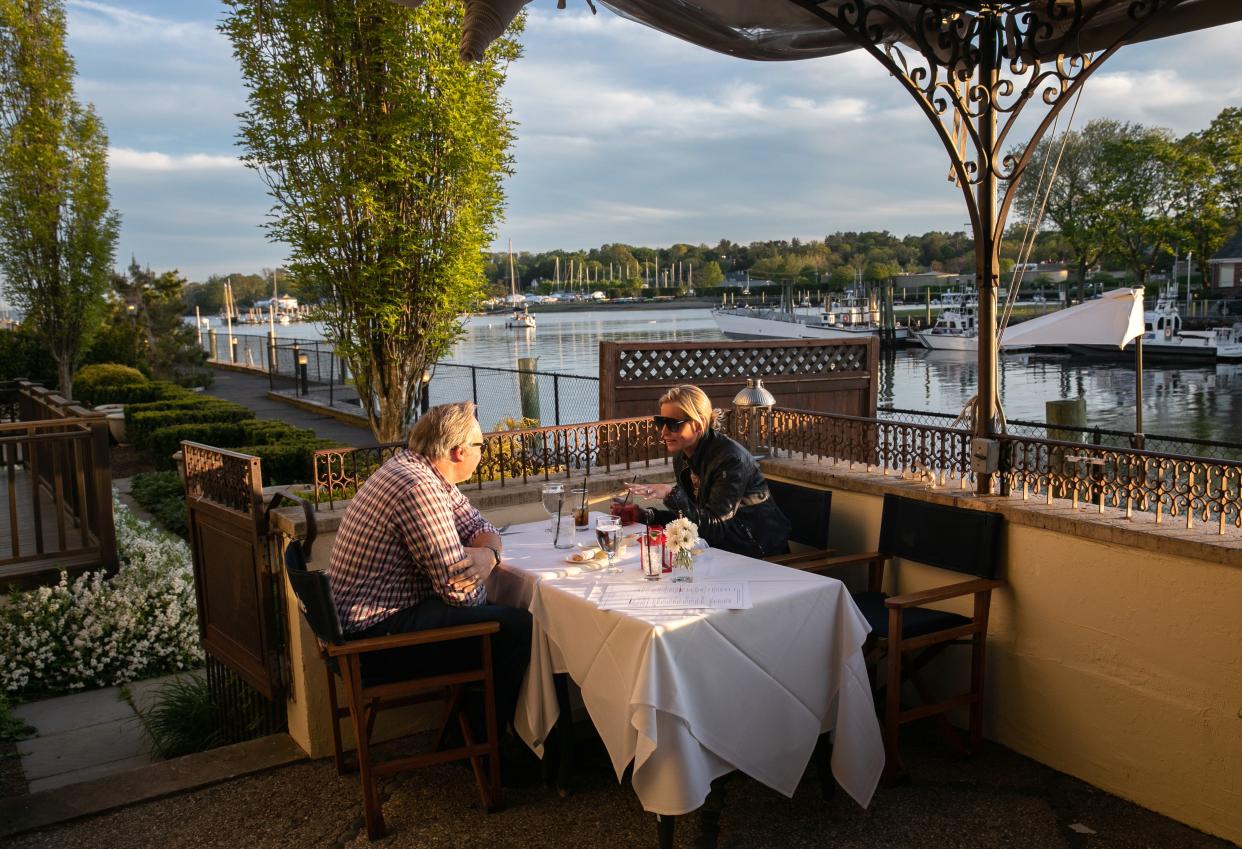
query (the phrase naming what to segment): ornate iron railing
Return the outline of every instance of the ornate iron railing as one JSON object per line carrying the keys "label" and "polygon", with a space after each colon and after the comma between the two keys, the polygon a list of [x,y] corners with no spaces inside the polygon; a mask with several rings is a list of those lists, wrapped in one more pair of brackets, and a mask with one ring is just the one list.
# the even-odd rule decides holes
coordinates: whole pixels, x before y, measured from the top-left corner
{"label": "ornate iron railing", "polygon": [[[1128,517],[1136,511],[1153,513],[1158,523],[1169,517],[1193,527],[1196,522],[1215,524],[1222,535],[1227,527],[1242,528],[1242,462],[1010,434],[1000,435],[1000,468],[994,477],[1002,494],[1020,495],[1024,498],[1069,499],[1076,508],[1080,502],[1124,511]],[[971,434],[968,430],[906,421],[884,420],[792,410],[778,409],[772,412],[766,443],[778,451],[858,466],[874,471],[925,480],[939,486],[971,487],[976,481],[971,468]]]}
{"label": "ornate iron railing", "polygon": [[1076,508],[1080,501],[1097,505],[1101,513],[1107,508],[1123,509],[1128,517],[1136,510],[1154,513],[1157,524],[1167,516],[1192,528],[1196,521],[1215,524],[1220,535],[1229,526],[1242,529],[1242,463],[1123,448],[1113,448],[1008,435],[1001,440],[1001,491],[1022,495],[1023,499],[1043,497],[1050,504],[1054,498],[1070,499]]}
{"label": "ornate iron railing", "polygon": [[955,481],[964,488],[972,481],[970,470],[970,432],[966,430],[908,422],[776,408],[771,415],[770,435],[766,444],[777,450],[830,461],[842,462],[887,474],[893,473],[918,477],[946,486]]}
{"label": "ornate iron railing", "polygon": [[[510,484],[575,476],[669,463],[669,458],[650,417],[636,417],[513,431],[498,431],[485,434],[481,461],[471,483],[481,490],[486,485],[506,486]],[[334,507],[336,501],[349,498],[371,473],[403,447],[403,443],[389,443],[370,447],[321,449],[314,454],[314,503]]]}
{"label": "ornate iron railing", "polygon": [[[1009,435],[1031,437],[1039,439],[1064,438],[1059,435],[1073,435],[1081,442],[1108,448],[1138,448],[1138,437],[1134,432],[1096,427],[1080,427],[1064,424],[1049,425],[1043,422],[1009,419],[1006,423],[1006,431]],[[1242,444],[1174,435],[1146,433],[1142,435],[1142,449],[1153,452],[1236,461],[1242,461]],[[877,409],[880,418],[949,427],[958,418],[954,414],[928,411],[885,407]],[[1050,436],[1050,432],[1059,436]]]}
{"label": "ornate iron railing", "polygon": [[[1000,492],[1025,498],[1064,499],[1127,511],[1152,512],[1159,523],[1169,516],[1192,528],[1196,522],[1215,524],[1222,535],[1227,527],[1242,528],[1242,462],[1055,440],[1017,434],[1000,435],[1000,468],[992,477]],[[756,449],[811,458],[946,487],[970,488],[978,482],[971,466],[972,433],[965,428],[779,408],[755,421],[748,415],[722,415],[716,425]],[[639,417],[582,424],[485,434],[482,462],[472,482],[476,487],[574,476],[670,462],[650,417]],[[326,449],[315,453],[315,504],[344,499],[402,445],[391,444],[359,449]]]}

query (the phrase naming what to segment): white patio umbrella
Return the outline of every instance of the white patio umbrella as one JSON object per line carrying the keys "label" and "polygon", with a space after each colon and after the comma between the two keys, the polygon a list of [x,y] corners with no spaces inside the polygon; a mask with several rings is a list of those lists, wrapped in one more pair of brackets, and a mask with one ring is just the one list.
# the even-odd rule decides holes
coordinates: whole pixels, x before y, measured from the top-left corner
{"label": "white patio umbrella", "polygon": [[1145,328],[1143,290],[1137,288],[1108,291],[1101,297],[1006,328],[999,341],[1000,347],[1025,347],[1038,345],[1103,344],[1114,345],[1123,348],[1132,340],[1142,336]]}

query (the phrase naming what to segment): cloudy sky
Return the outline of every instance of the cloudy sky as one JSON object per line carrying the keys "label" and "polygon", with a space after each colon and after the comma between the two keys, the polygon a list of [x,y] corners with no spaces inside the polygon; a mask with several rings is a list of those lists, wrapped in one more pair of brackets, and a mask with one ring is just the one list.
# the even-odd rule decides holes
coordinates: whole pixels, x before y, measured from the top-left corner
{"label": "cloudy sky", "polygon": [[[886,229],[899,235],[964,228],[966,216],[959,191],[946,181],[947,157],[908,95],[867,56],[849,55],[797,63],[755,63],[718,56],[603,11],[594,17],[580,0],[557,12],[554,0],[534,0],[523,40],[526,55],[512,67],[506,93],[519,124],[515,175],[507,182],[508,208],[496,242],[525,250],[590,247],[609,242],[655,245],[799,237],[810,240],[838,230]],[[124,218],[117,265],[126,265],[131,255],[157,270],[177,268],[191,279],[276,266],[287,257],[283,246],[267,242],[260,228],[270,204],[257,176],[236,163],[236,113],[244,108],[244,92],[228,44],[215,28],[224,11],[219,0],[67,0],[70,48],[78,64],[77,96],[94,103],[110,134],[110,181],[114,204]],[[1168,127],[1179,134],[1203,128],[1222,107],[1242,104],[1242,24],[1124,49],[1088,83],[1074,126],[1102,116]]]}

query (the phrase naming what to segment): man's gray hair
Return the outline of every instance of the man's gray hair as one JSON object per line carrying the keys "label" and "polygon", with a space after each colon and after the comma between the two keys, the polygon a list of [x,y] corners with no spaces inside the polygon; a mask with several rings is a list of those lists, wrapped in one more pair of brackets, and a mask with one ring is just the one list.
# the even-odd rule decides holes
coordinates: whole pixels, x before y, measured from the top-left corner
{"label": "man's gray hair", "polygon": [[432,407],[418,419],[409,434],[408,446],[411,451],[433,460],[446,458],[454,447],[465,445],[470,441],[475,423],[475,405],[471,402],[456,402]]}

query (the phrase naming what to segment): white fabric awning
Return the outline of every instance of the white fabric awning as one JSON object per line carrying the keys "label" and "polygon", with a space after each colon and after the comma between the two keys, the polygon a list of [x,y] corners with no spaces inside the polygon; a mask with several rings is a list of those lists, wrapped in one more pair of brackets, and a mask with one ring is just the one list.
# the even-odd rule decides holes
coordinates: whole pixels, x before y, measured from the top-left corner
{"label": "white fabric awning", "polygon": [[1100,298],[1008,327],[999,341],[999,347],[1082,344],[1097,345],[1116,345],[1121,348],[1145,332],[1143,290],[1138,288],[1109,291]]}

